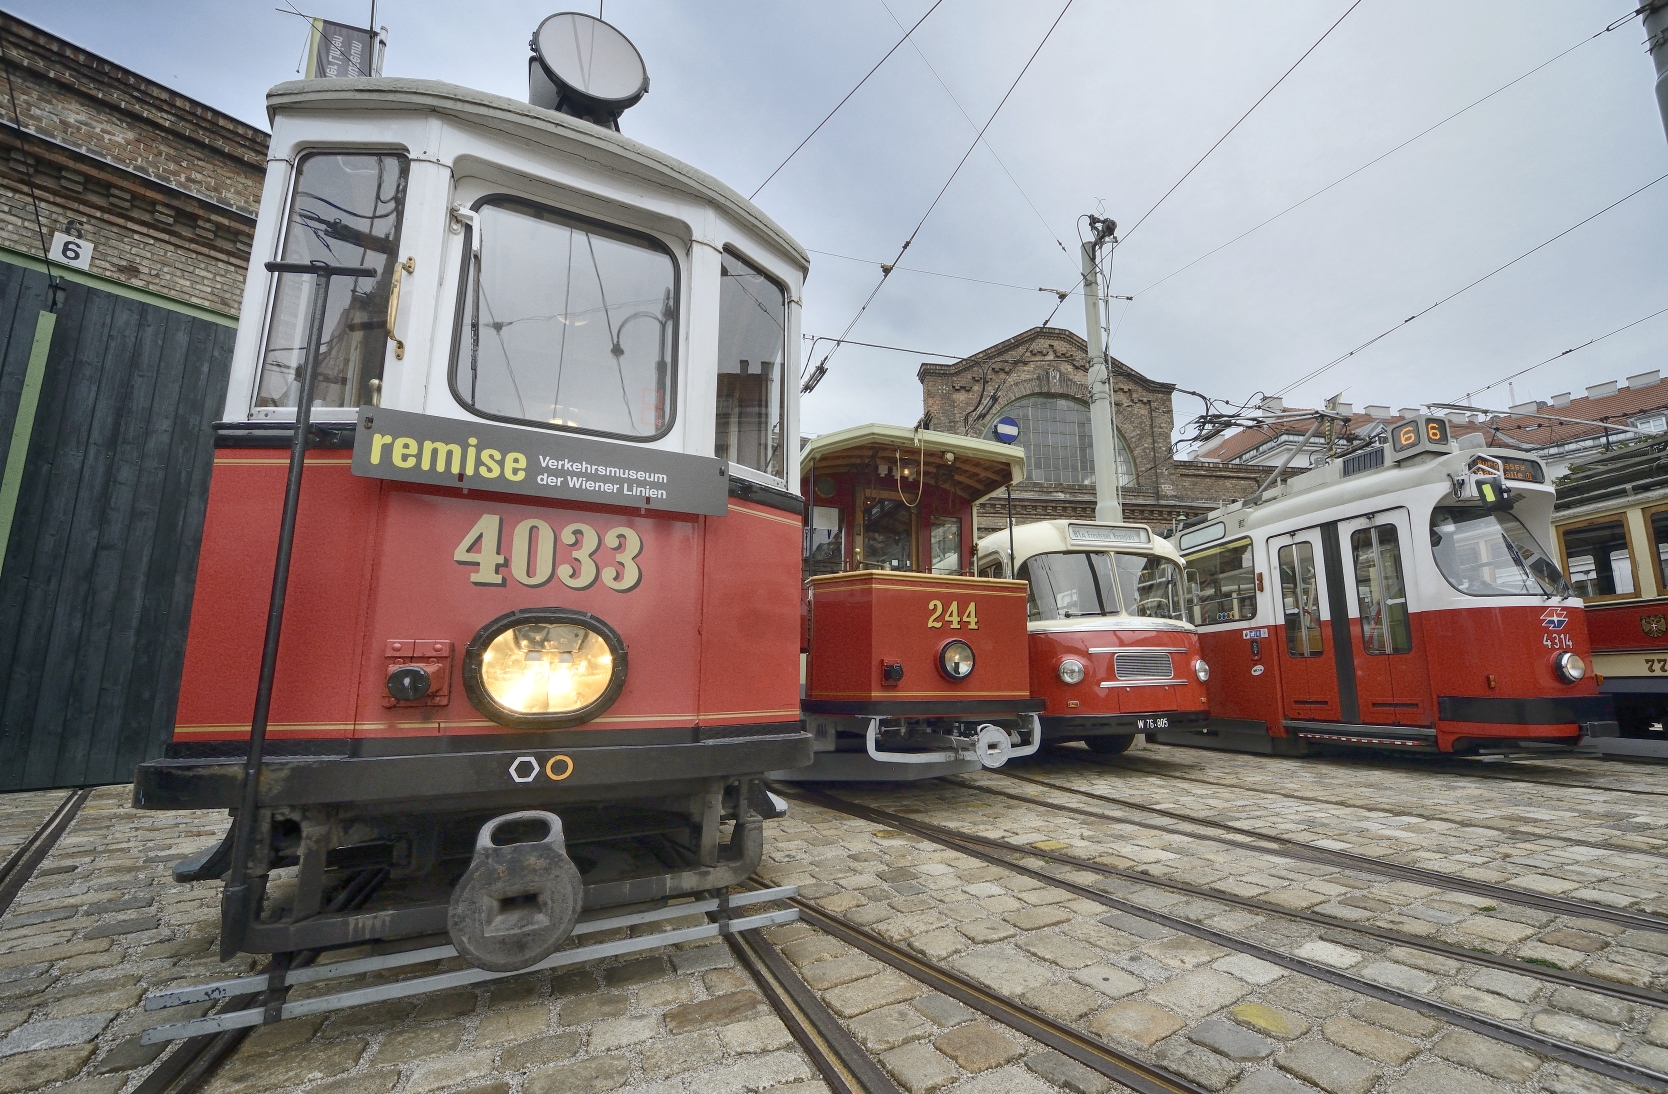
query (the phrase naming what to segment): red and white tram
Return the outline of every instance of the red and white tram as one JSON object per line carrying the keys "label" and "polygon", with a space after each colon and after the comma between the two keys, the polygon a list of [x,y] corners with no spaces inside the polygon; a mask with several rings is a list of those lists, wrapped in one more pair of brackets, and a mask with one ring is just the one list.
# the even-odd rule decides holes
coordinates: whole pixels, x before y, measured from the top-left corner
{"label": "red and white tram", "polygon": [[1518,454],[1453,443],[1443,418],[1423,417],[1396,423],[1382,442],[1184,525],[1176,540],[1187,560],[1190,604],[1212,672],[1209,687],[1212,722],[1204,731],[1159,734],[1160,742],[1286,753],[1302,751],[1306,744],[1338,744],[1450,753],[1529,743],[1575,745],[1585,733],[1613,734],[1611,699],[1599,694],[1587,667],[1591,660],[1585,612],[1549,550],[1554,494],[1539,463]]}
{"label": "red and white tram", "polygon": [[1137,733],[1176,729],[1203,723],[1208,716],[1205,683],[1211,673],[1194,627],[1186,618],[1181,555],[1144,525],[1056,520],[1031,523],[987,536],[979,545],[978,572],[987,578],[1013,575],[1026,584],[1031,695],[1044,703],[1041,720],[1045,742],[1081,740],[1096,753],[1113,754],[1127,750]]}
{"label": "red and white tram", "polygon": [[[437,82],[403,79],[307,80],[272,89],[269,165],[213,471],[175,737],[166,757],[138,769],[134,801],[145,809],[229,808],[237,818],[225,842],[175,871],[185,880],[226,876],[222,950],[273,953],[449,932],[461,953],[486,969],[527,968],[565,939],[578,912],[726,888],[750,875],[761,858],[764,772],[808,764],[812,745],[799,714],[800,547],[796,386],[785,369],[797,337],[806,252],[756,207],[710,176],[619,134],[611,119],[648,87],[635,85],[551,109]],[[550,861],[538,870],[477,870],[527,810],[547,826],[532,833]],[[256,703],[274,562],[289,574],[268,710]],[[358,910],[331,910],[339,896],[377,870],[376,891]],[[253,722],[265,728],[265,760],[243,778]],[[288,450],[297,435],[296,491],[287,491]],[[316,368],[308,369],[311,325],[319,338]]]}

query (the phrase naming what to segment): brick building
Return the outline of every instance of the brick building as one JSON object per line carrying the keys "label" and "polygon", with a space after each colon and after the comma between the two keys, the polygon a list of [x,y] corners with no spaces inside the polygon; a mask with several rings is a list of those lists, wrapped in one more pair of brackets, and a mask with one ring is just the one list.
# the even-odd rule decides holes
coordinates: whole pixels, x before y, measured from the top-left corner
{"label": "brick building", "polygon": [[[221,414],[269,135],[22,21],[0,12],[0,242],[0,791],[128,781],[136,763],[158,756],[171,734],[213,450],[213,423]],[[92,245],[88,271],[46,261],[56,232]]]}
{"label": "brick building", "polygon": [[[1061,328],[1036,327],[951,364],[923,363],[918,371],[925,413],[932,429],[992,439],[995,421],[1007,415],[1020,423],[1020,444],[1027,453],[1027,478],[1013,489],[1013,507],[1016,523],[1059,518],[1092,519],[1096,503],[1088,413],[1087,348],[1083,337]],[[1162,528],[1253,492],[1270,469],[1244,465],[1198,464],[1174,460],[1171,443],[1174,420],[1172,400],[1176,385],[1152,379],[1112,359],[1121,495],[1126,519]],[[979,506],[976,533],[983,536],[1006,525],[1006,499],[997,499]]]}
{"label": "brick building", "polygon": [[13,17],[0,12],[0,43],[18,112],[12,117],[10,97],[1,102],[0,147],[0,249],[40,259],[43,239],[73,223],[93,248],[91,275],[233,317],[238,311],[264,175],[268,134]]}

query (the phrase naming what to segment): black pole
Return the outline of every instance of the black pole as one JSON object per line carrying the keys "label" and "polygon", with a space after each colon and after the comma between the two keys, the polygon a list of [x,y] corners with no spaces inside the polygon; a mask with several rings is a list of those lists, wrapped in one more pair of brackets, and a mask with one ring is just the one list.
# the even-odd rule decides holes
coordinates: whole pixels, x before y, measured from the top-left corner
{"label": "black pole", "polygon": [[1015,556],[1014,539],[1014,529],[1012,504],[1011,483],[1006,486],[1007,521],[1010,545],[1010,578],[1017,578],[1017,560]]}
{"label": "black pole", "polygon": [[287,262],[267,262],[265,269],[278,274],[312,274],[315,278],[315,296],[300,377],[300,386],[263,651],[243,780],[240,806],[234,821],[233,855],[222,897],[221,961],[228,960],[238,952],[253,912],[247,869],[259,792],[259,779],[279,645],[301,483],[310,426],[311,406],[317,371],[317,360],[331,280],[334,276],[373,277],[378,273],[373,268]]}

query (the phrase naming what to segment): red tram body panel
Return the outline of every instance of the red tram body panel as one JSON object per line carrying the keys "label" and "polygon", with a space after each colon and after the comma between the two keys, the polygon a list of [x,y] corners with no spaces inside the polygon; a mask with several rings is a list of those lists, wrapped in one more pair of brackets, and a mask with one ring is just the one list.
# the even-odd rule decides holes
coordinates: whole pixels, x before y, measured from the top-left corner
{"label": "red tram body panel", "polygon": [[1407,751],[1465,752],[1530,744],[1575,745],[1584,735],[1612,733],[1611,707],[1588,670],[1592,655],[1586,614],[1546,548],[1553,495],[1539,464],[1518,456],[1453,445],[1441,418],[1403,422],[1386,441],[1185,525],[1176,538],[1187,559],[1193,607],[1210,673],[1210,727],[1160,738],[1167,743],[1298,753],[1308,745],[1353,745]]}

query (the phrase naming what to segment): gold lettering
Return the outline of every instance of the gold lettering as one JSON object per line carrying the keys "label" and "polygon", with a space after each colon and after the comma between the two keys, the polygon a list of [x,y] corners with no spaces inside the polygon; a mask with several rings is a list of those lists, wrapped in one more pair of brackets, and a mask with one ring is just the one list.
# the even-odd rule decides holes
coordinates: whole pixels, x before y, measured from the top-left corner
{"label": "gold lettering", "polygon": [[481,450],[481,463],[482,469],[480,473],[482,478],[495,478],[499,476],[500,472],[499,464],[500,454],[497,450],[489,448]]}
{"label": "gold lettering", "polygon": [[397,467],[410,468],[416,465],[417,442],[413,438],[401,437],[394,440],[392,460]]}
{"label": "gold lettering", "polygon": [[468,439],[469,446],[466,457],[465,473],[471,476],[475,474],[477,453],[476,449],[477,439],[472,437]]}
{"label": "gold lettering", "polygon": [[[554,567],[554,533],[550,525],[540,519],[529,519],[518,524],[512,538],[511,573],[520,584],[529,587],[539,587],[550,581]],[[535,531],[538,533],[536,548],[531,540]]]}
{"label": "gold lettering", "polygon": [[643,576],[635,561],[642,549],[642,540],[635,530],[625,527],[609,529],[603,536],[603,542],[608,549],[615,551],[615,560],[618,570],[611,566],[603,569],[601,579],[604,585],[617,592],[629,592],[636,588]]}
{"label": "gold lettering", "polygon": [[[484,514],[469,531],[454,551],[453,560],[461,564],[477,566],[476,572],[470,575],[470,581],[475,584],[503,586],[506,579],[498,571],[506,559],[499,552],[501,540],[502,518],[494,514]],[[470,550],[477,544],[477,549]]]}
{"label": "gold lettering", "polygon": [[421,469],[429,470],[431,453],[436,456],[434,470],[445,473],[447,456],[450,455],[452,463],[451,471],[458,474],[462,469],[462,447],[456,444],[433,441],[424,441],[422,446]]}
{"label": "gold lettering", "polygon": [[510,452],[504,456],[504,477],[511,481],[521,481],[525,476],[526,456],[518,452]]}
{"label": "gold lettering", "polygon": [[565,564],[557,569],[557,576],[565,586],[582,591],[594,584],[598,575],[598,568],[592,556],[599,544],[599,537],[594,529],[582,523],[576,523],[565,527],[560,536],[563,544],[574,548],[573,560],[578,566]]}
{"label": "gold lettering", "polygon": [[373,438],[372,452],[370,458],[371,464],[376,464],[380,463],[382,448],[393,441],[392,436],[387,434],[375,434]]}

